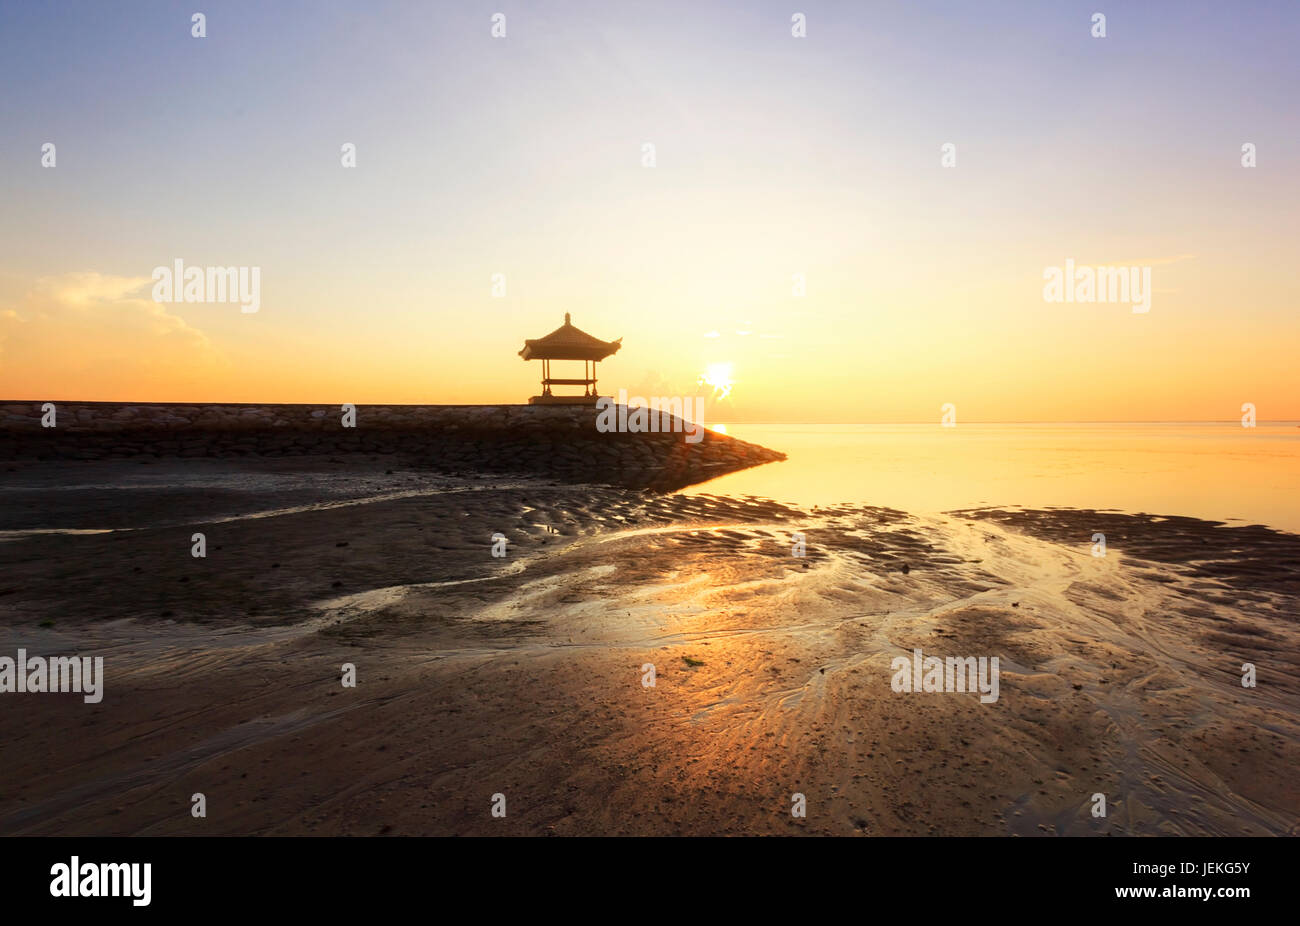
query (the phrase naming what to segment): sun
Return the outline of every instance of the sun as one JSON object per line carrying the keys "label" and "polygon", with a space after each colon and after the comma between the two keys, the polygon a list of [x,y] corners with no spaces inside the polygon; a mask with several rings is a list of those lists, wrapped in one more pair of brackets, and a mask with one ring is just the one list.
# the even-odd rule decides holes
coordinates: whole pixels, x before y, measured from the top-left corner
{"label": "sun", "polygon": [[713,389],[717,399],[726,399],[730,394],[735,383],[732,378],[733,370],[733,363],[714,363],[708,365],[705,372],[701,375],[698,382],[703,385],[707,385]]}

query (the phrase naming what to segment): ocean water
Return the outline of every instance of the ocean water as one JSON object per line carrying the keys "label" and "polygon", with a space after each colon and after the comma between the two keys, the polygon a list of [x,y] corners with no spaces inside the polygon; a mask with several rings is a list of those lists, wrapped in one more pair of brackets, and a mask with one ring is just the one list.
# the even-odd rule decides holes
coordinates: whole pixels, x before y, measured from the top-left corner
{"label": "ocean water", "polygon": [[821,425],[729,424],[730,435],[785,452],[789,460],[725,476],[684,490],[691,494],[756,495],[803,506],[852,502],[926,513],[981,506],[1074,507],[1197,517],[1234,523],[1256,523],[1300,533],[1300,426],[1295,422],[1260,423],[1253,429],[1227,423],[997,424]]}

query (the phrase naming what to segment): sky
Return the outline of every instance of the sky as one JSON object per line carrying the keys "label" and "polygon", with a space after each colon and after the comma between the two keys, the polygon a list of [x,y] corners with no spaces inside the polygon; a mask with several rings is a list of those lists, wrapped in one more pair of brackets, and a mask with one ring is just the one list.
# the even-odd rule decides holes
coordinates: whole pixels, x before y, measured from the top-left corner
{"label": "sky", "polygon": [[[729,372],[731,391],[710,410],[712,421],[933,422],[950,402],[962,421],[1236,420],[1248,401],[1262,420],[1300,420],[1297,246],[1300,242],[1300,4],[1289,2],[708,2],[189,2],[0,4],[0,400],[424,403],[520,403],[538,391],[539,367],[516,356],[526,338],[542,337],[564,320],[624,347],[600,366],[601,392],[695,396],[705,370]],[[186,266],[259,267],[261,306],[154,301],[151,273],[180,259]],[[1151,307],[1044,300],[1044,272],[1065,263],[1150,269]],[[191,36],[194,9],[206,14],[206,37]],[[806,16],[806,38],[791,36],[793,13]],[[342,145],[355,144],[356,167],[342,166]],[[1106,14],[1106,37],[1093,37],[1095,11]],[[495,12],[505,14],[505,37],[491,36]],[[1242,167],[1245,143],[1255,145],[1256,167]],[[56,166],[42,166],[44,144],[55,144]]]}

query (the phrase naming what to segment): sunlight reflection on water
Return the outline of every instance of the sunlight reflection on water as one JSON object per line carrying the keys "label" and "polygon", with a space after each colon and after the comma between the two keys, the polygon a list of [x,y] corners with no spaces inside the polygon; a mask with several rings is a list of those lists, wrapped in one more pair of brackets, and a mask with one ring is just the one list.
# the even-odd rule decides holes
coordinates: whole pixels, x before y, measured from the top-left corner
{"label": "sunlight reflection on water", "polygon": [[1198,424],[961,424],[951,428],[934,425],[730,425],[730,435],[785,452],[789,460],[736,473],[684,490],[686,494],[756,495],[804,506],[851,502],[891,507],[918,513],[979,506],[1064,507],[1110,509],[1258,523],[1300,532],[1300,429],[1293,423],[1262,423],[1250,430],[1235,422]]}

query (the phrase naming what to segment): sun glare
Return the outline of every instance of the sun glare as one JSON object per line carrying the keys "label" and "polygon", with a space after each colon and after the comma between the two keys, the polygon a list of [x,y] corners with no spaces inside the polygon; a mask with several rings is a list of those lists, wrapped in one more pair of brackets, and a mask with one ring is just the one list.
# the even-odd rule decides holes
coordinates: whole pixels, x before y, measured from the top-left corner
{"label": "sun glare", "polygon": [[711,387],[715,393],[715,398],[723,399],[729,396],[735,383],[732,378],[733,368],[732,363],[716,363],[708,365],[705,372],[700,376],[699,383]]}

